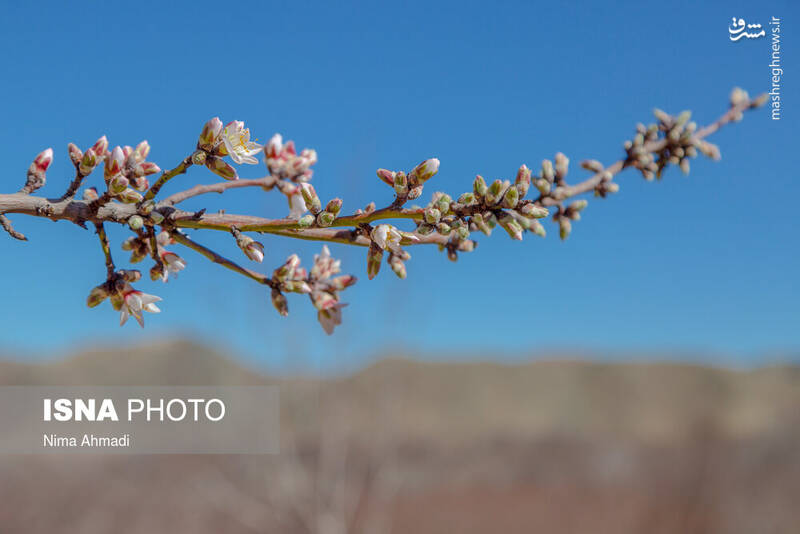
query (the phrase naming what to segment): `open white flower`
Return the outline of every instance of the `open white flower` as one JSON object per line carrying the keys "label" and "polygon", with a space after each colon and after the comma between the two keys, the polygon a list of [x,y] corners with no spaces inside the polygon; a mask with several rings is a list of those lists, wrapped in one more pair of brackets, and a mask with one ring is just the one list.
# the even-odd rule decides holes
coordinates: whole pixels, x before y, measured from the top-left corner
{"label": "open white flower", "polygon": [[154,304],[162,299],[158,296],[147,294],[134,289],[127,283],[125,288],[122,292],[122,297],[120,323],[120,327],[126,323],[129,316],[133,316],[142,328],[144,324],[142,313],[144,311],[151,313],[159,313],[160,309]]}
{"label": "open white flower", "polygon": [[244,163],[253,164],[257,164],[258,160],[253,156],[261,151],[263,147],[255,142],[250,141],[250,132],[248,128],[244,128],[244,121],[233,121],[224,127],[222,134],[223,142],[226,150],[236,164],[240,164]]}
{"label": "open white flower", "polygon": [[388,224],[380,224],[373,229],[371,233],[372,240],[383,250],[390,250],[394,252],[401,252],[400,243],[403,237],[403,236],[399,230],[393,226]]}

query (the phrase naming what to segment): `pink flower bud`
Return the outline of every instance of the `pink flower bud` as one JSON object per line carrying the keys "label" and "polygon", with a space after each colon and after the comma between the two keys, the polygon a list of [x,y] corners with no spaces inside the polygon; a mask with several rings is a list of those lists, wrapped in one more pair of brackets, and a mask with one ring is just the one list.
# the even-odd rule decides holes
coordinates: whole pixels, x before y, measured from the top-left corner
{"label": "pink flower bud", "polygon": [[144,140],[137,145],[132,154],[135,162],[140,163],[144,161],[147,157],[150,151],[150,147],[148,141]]}
{"label": "pink flower bud", "polygon": [[73,143],[68,143],[68,153],[73,165],[78,166],[83,156],[82,151]]}
{"label": "pink flower bud", "polygon": [[293,140],[289,140],[284,146],[281,153],[283,157],[291,156],[295,156],[297,154],[294,142]]}
{"label": "pink flower bud", "polygon": [[432,158],[422,162],[413,169],[409,176],[412,183],[416,185],[423,183],[434,176],[438,171],[440,163],[438,159]]}
{"label": "pink flower bud", "polygon": [[113,177],[121,172],[125,160],[125,156],[122,147],[116,146],[106,158],[105,161],[104,176],[106,181],[108,181]]}
{"label": "pink flower bud", "polygon": [[35,169],[43,173],[47,170],[53,159],[53,152],[52,148],[48,148],[38,154],[31,164],[31,170]]}
{"label": "pink flower bud", "polygon": [[376,171],[377,176],[385,183],[391,187],[394,187],[395,172],[390,171],[386,169],[381,168]]}
{"label": "pink flower bud", "polygon": [[94,151],[98,158],[106,158],[106,152],[108,148],[109,144],[107,139],[105,135],[100,137],[91,148]]}
{"label": "pink flower bud", "polygon": [[209,152],[214,148],[218,141],[222,132],[223,126],[222,122],[218,117],[214,117],[205,124],[198,139],[197,148]]}
{"label": "pink flower bud", "polygon": [[273,159],[280,157],[283,147],[282,140],[282,136],[276,132],[264,147],[265,157]]}
{"label": "pink flower bud", "polygon": [[137,165],[134,169],[134,176],[146,176],[150,175],[155,174],[161,171],[160,167],[154,163],[150,162],[142,162]]}
{"label": "pink flower bud", "polygon": [[357,282],[357,277],[350,275],[344,275],[335,278],[331,280],[331,285],[335,290],[340,291],[345,289],[353,285]]}

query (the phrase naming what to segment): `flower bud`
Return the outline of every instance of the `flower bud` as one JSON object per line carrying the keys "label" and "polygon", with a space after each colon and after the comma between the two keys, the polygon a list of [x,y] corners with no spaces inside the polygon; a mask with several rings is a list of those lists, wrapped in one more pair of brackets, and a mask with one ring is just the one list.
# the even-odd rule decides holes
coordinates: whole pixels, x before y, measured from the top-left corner
{"label": "flower bud", "polygon": [[314,214],[320,213],[321,207],[321,202],[312,185],[308,183],[303,183],[300,188],[301,194],[305,203],[306,208]]}
{"label": "flower bud", "polygon": [[221,134],[224,125],[218,117],[214,117],[205,124],[198,139],[197,148],[207,152],[210,152],[216,144]]}
{"label": "flower bud", "polygon": [[133,151],[132,156],[134,162],[139,163],[143,162],[147,157],[149,155],[150,149],[149,143],[145,140],[144,140],[138,144]]}
{"label": "flower bud", "polygon": [[570,220],[566,217],[560,217],[558,220],[560,235],[561,240],[566,240],[570,234],[572,228]]}
{"label": "flower bud", "polygon": [[53,156],[53,151],[51,147],[39,153],[36,157],[35,157],[28,170],[26,184],[23,189],[24,192],[30,193],[44,186],[46,182],[46,171],[52,162]]}
{"label": "flower bud", "polygon": [[504,191],[504,185],[501,180],[497,179],[490,185],[485,195],[485,200],[488,205],[493,205],[498,203],[502,198]]}
{"label": "flower bud", "polygon": [[543,225],[538,221],[534,219],[531,223],[531,226],[529,230],[533,233],[541,237],[546,237],[546,231]]}
{"label": "flower bud", "polygon": [[222,158],[214,156],[208,156],[205,163],[207,168],[219,176],[227,180],[238,180],[238,175],[236,169]]}
{"label": "flower bud", "polygon": [[529,189],[531,182],[531,170],[527,166],[523,164],[519,169],[515,180],[515,184],[521,198],[525,197]]}
{"label": "flower bud", "polygon": [[328,202],[325,208],[325,212],[329,212],[335,216],[339,216],[343,202],[341,198],[335,198]]}
{"label": "flower bud", "polygon": [[94,169],[98,163],[98,159],[95,151],[93,148],[89,148],[83,155],[78,165],[79,171],[82,176],[88,176]]}
{"label": "flower bud", "polygon": [[522,240],[523,227],[509,214],[505,212],[498,216],[498,224],[505,229],[511,238],[517,240]]}
{"label": "flower bud", "polygon": [[331,285],[335,290],[340,291],[345,289],[350,286],[354,285],[357,281],[357,277],[350,275],[344,275],[332,279],[330,282]]}
{"label": "flower bud", "polygon": [[161,171],[160,167],[156,164],[152,162],[143,162],[136,165],[133,170],[135,176],[141,177],[150,175],[155,174]]}
{"label": "flower bud", "polygon": [[282,136],[277,133],[272,136],[268,142],[264,147],[265,156],[269,159],[274,159],[279,157],[283,149]]}
{"label": "flower bud", "polygon": [[542,195],[546,195],[550,193],[551,187],[551,182],[543,178],[537,179],[534,183],[537,189]]}
{"label": "flower bud", "polygon": [[318,214],[316,221],[319,227],[328,227],[332,225],[336,217],[331,213],[327,211],[323,211]]}
{"label": "flower bud", "polygon": [[553,182],[555,175],[552,162],[550,160],[546,159],[542,161],[542,178],[549,182]]}
{"label": "flower bud", "polygon": [[142,217],[138,215],[134,215],[129,217],[127,222],[130,228],[135,231],[141,229],[144,225],[144,221]]}
{"label": "flower bud", "polygon": [[424,212],[424,218],[426,222],[431,225],[434,225],[438,223],[441,216],[441,214],[439,210],[435,208],[426,208]]}
{"label": "flower bud", "polygon": [[122,192],[117,197],[122,203],[132,204],[136,203],[141,202],[143,198],[141,194],[129,188]]}
{"label": "flower bud", "polygon": [[123,174],[117,174],[113,176],[108,184],[108,188],[109,192],[113,195],[118,195],[123,192],[127,189],[129,185],[129,181]]}
{"label": "flower bud", "polygon": [[73,143],[68,143],[68,154],[74,166],[78,166],[83,156],[82,151]]}
{"label": "flower bud", "polygon": [[443,216],[450,212],[450,205],[452,201],[451,197],[448,195],[443,193],[438,196],[435,204],[438,209]]}
{"label": "flower bud", "polygon": [[288,302],[285,296],[277,289],[273,288],[271,294],[271,300],[273,305],[278,312],[282,316],[288,316],[289,311],[288,308]]}
{"label": "flower bud", "polygon": [[109,145],[108,141],[105,135],[100,137],[91,148],[94,152],[97,158],[101,159],[105,159],[107,150]]}
{"label": "flower bud", "polygon": [[579,200],[575,201],[568,206],[568,210],[572,211],[579,212],[586,208],[588,205],[588,201],[584,199]]}
{"label": "flower bud", "polygon": [[432,158],[422,162],[412,170],[409,176],[409,180],[412,184],[417,185],[421,184],[433,177],[438,171],[440,163],[438,159]]}
{"label": "flower bud", "polygon": [[394,173],[393,186],[397,195],[400,196],[405,196],[408,192],[408,178],[404,172],[400,171],[401,172]]}
{"label": "flower bud", "polygon": [[395,173],[386,169],[381,168],[376,171],[377,176],[385,183],[391,187],[394,187],[394,183]]}
{"label": "flower bud", "polygon": [[367,260],[367,271],[368,279],[372,280],[379,273],[383,255],[383,249],[373,242],[368,249]]}
{"label": "flower bud", "polygon": [[475,179],[473,185],[473,190],[475,194],[478,198],[483,198],[486,194],[488,189],[485,181],[482,176],[478,175]]}
{"label": "flower bud", "polygon": [[407,277],[407,273],[406,269],[405,262],[396,255],[392,254],[388,257],[388,262],[393,271],[400,279],[404,279]]}
{"label": "flower bud", "polygon": [[521,207],[518,212],[525,217],[530,218],[541,218],[549,216],[549,211],[545,208],[536,205],[532,203],[530,203]]}
{"label": "flower bud", "polygon": [[484,217],[480,214],[474,214],[471,219],[471,220],[481,232],[488,236],[491,235],[491,229],[488,224],[486,224]]}
{"label": "flower bud", "polygon": [[519,192],[516,187],[509,187],[503,197],[502,202],[502,206],[509,209],[513,209],[517,206],[519,199]]}
{"label": "flower bud", "polygon": [[87,306],[91,308],[95,307],[103,302],[109,295],[108,291],[105,285],[101,285],[93,288],[90,293],[87,299]]}
{"label": "flower bud", "polygon": [[556,174],[559,179],[563,179],[568,172],[568,168],[569,160],[563,153],[560,152],[555,155],[555,168]]}
{"label": "flower bud", "polygon": [[468,192],[461,195],[458,200],[458,203],[467,206],[472,206],[477,202],[475,193]]}
{"label": "flower bud", "polygon": [[302,228],[310,227],[314,222],[315,221],[315,217],[314,216],[310,214],[306,214],[298,220],[298,225]]}
{"label": "flower bud", "polygon": [[107,156],[105,160],[104,177],[107,182],[113,177],[121,172],[125,158],[122,147],[117,146],[112,150],[111,154]]}

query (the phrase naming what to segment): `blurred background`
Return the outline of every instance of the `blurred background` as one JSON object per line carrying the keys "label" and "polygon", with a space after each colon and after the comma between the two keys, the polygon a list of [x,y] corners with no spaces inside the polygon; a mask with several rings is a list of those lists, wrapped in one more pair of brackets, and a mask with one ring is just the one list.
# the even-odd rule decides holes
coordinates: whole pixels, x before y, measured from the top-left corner
{"label": "blurred background", "polygon": [[[469,189],[474,176],[511,179],[522,162],[534,168],[560,150],[572,159],[571,181],[582,178],[581,159],[615,162],[638,121],[649,122],[653,106],[675,113],[690,108],[701,125],[727,110],[729,90],[739,85],[754,95],[771,89],[769,38],[729,41],[731,16],[766,26],[773,15],[783,20],[783,119],[775,121],[762,109],[710,139],[721,146],[723,161],[695,160],[689,178],[670,168],[661,182],[647,183],[632,171],[619,176],[620,194],[591,202],[565,243],[550,224],[548,237],[514,242],[497,233],[454,264],[434,248],[413,247],[406,281],[384,268],[374,281],[366,281],[364,249],[332,246],[344,269],[362,279],[345,293],[344,325],[326,337],[305,298],[290,298],[290,317],[279,318],[263,288],[180,249],[189,267],[168,284],[140,283],[140,289],[163,297],[162,313],[122,327],[108,304],[89,310],[83,300],[106,274],[95,236],[72,225],[12,215],[29,243],[0,239],[0,292],[5,311],[0,327],[0,384],[280,384],[282,393],[282,454],[268,457],[0,457],[0,532],[19,532],[409,532],[776,532],[800,531],[800,513],[792,503],[800,492],[800,338],[797,173],[792,156],[797,140],[792,79],[798,62],[792,24],[799,10],[792,2],[673,3],[668,10],[639,3],[553,5],[535,2],[365,3],[143,3],[8,4],[0,21],[0,43],[7,52],[0,94],[6,127],[0,130],[6,173],[2,192],[16,191],[33,156],[50,145],[57,151],[43,195],[59,196],[71,178],[66,143],[88,146],[105,133],[113,146],[150,141],[152,160],[169,169],[190,153],[206,119],[244,120],[261,143],[277,132],[319,152],[313,183],[323,200],[341,196],[345,212],[393,198],[374,174],[375,168],[409,169],[428,156],[443,162],[424,199],[438,188],[455,196]],[[288,212],[282,195],[237,190],[187,202],[187,208],[278,217]],[[265,237],[265,269],[272,270],[294,251],[308,264],[321,244]],[[238,253],[230,236],[200,232],[194,238],[234,258]],[[170,182],[166,193],[217,180],[201,168]],[[125,267],[122,228],[110,232],[115,260]],[[240,166],[241,177],[261,177],[265,168]]]}

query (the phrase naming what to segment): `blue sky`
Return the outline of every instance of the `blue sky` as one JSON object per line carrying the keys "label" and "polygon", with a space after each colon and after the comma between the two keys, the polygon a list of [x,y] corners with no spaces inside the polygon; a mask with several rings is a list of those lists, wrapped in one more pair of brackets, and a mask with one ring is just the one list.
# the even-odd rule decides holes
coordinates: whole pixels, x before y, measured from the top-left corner
{"label": "blue sky", "polygon": [[[476,172],[488,178],[511,178],[521,162],[537,169],[542,159],[563,150],[575,163],[590,157],[609,163],[621,157],[621,144],[655,106],[674,112],[691,108],[701,124],[713,120],[726,108],[729,90],[737,84],[755,94],[769,88],[767,39],[731,42],[726,31],[732,15],[765,24],[773,14],[786,21],[784,119],[772,122],[764,109],[712,138],[724,153],[721,163],[697,160],[688,179],[673,168],[660,183],[646,183],[631,171],[622,175],[617,196],[591,202],[568,242],[559,242],[551,225],[549,238],[513,242],[498,232],[454,265],[433,248],[413,248],[408,279],[400,282],[386,267],[375,281],[366,281],[363,249],[334,246],[333,251],[361,281],[346,293],[345,323],[332,338],[323,335],[305,298],[290,299],[291,317],[278,318],[264,289],[185,251],[190,268],[166,285],[143,283],[141,289],[164,296],[163,314],[148,317],[145,331],[132,324],[120,329],[109,305],[89,310],[82,304],[89,289],[104,278],[103,260],[94,235],[69,224],[12,217],[31,241],[22,244],[0,236],[0,292],[4,304],[0,350],[34,355],[51,354],[96,342],[136,342],[177,333],[195,335],[269,366],[291,366],[300,362],[326,368],[357,363],[373,355],[397,349],[446,357],[467,353],[487,358],[511,357],[553,349],[703,354],[709,359],[750,362],[800,350],[798,211],[796,59],[793,31],[798,10],[791,2],[690,3],[661,10],[642,2],[563,6],[531,2],[459,2],[330,3],[200,2],[51,5],[16,3],[4,7],[0,38],[6,57],[0,93],[6,125],[0,133],[4,157],[3,192],[18,189],[31,158],[50,145],[57,151],[44,194],[59,196],[72,174],[65,147],[70,140],[85,148],[104,133],[114,145],[151,141],[151,159],[167,169],[189,153],[204,122],[212,116],[244,120],[262,142],[277,132],[319,152],[314,183],[322,198],[344,197],[346,213],[371,201],[388,204],[392,195],[374,176],[375,168],[409,169],[426,157],[439,157],[442,169],[424,195],[440,189],[456,195],[468,189]],[[237,192],[196,201],[191,206],[272,217],[285,214],[284,203],[276,194]],[[294,250],[308,262],[321,245],[264,237],[270,271]],[[194,169],[168,189],[216,181],[205,169]],[[195,236],[238,259],[229,235]],[[264,175],[263,166],[239,168],[244,178]],[[118,248],[125,232],[112,231],[118,263],[126,257]],[[576,164],[570,174],[573,181],[584,175]]]}

